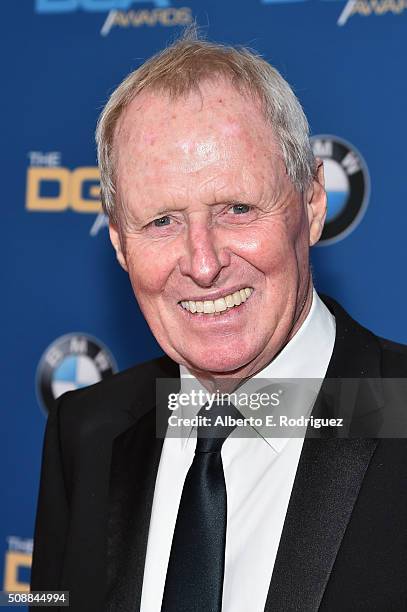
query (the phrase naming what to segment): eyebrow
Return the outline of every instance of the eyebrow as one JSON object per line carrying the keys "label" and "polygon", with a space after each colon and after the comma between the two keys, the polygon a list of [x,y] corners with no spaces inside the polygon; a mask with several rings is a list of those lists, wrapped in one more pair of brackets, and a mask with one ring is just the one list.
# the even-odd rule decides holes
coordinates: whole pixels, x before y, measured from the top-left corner
{"label": "eyebrow", "polygon": [[175,212],[182,212],[186,210],[186,207],[182,208],[168,208],[158,211],[155,214],[154,212],[154,216],[164,216],[170,213]]}
{"label": "eyebrow", "polygon": [[[175,212],[182,212],[186,211],[189,207],[185,206],[181,208],[177,208],[167,207],[158,211],[149,213],[146,217],[153,219],[162,217]],[[210,207],[215,206],[240,205],[238,204],[252,205],[252,203],[241,198],[230,198],[230,199],[219,201],[215,201],[211,203],[206,205]],[[139,218],[140,223],[144,221],[144,219]]]}
{"label": "eyebrow", "polygon": [[[230,198],[230,199],[219,201],[214,201],[205,205],[210,207],[215,206],[223,206],[239,204],[245,204],[249,205],[252,204],[248,201],[245,201],[241,198]],[[187,210],[187,207],[177,208],[172,208],[168,207],[168,208],[163,209],[154,213],[154,216],[159,215],[163,216],[172,212],[183,212]]]}
{"label": "eyebrow", "polygon": [[178,211],[182,212],[186,208],[180,209],[170,208],[166,208],[155,212],[151,211],[146,211],[145,214],[134,214],[134,219],[138,222],[143,223],[147,218],[151,218],[151,219],[164,216],[173,212]]}

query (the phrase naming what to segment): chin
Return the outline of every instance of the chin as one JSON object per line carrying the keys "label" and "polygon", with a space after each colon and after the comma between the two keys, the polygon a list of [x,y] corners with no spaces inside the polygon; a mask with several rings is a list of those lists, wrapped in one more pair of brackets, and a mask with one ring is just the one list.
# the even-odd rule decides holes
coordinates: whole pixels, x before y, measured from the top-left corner
{"label": "chin", "polygon": [[256,353],[249,352],[239,353],[235,352],[229,347],[225,350],[224,346],[220,351],[217,347],[213,347],[210,351],[205,352],[201,350],[195,354],[186,354],[184,358],[186,367],[203,372],[208,372],[222,374],[233,374],[237,371],[245,366],[256,357]]}

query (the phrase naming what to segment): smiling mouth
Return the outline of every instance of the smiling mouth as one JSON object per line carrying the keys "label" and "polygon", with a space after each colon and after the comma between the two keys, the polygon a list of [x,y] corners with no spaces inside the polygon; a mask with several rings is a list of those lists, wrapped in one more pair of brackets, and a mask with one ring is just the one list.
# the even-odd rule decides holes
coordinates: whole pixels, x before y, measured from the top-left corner
{"label": "smiling mouth", "polygon": [[214,300],[194,301],[190,300],[184,301],[180,301],[179,304],[183,309],[188,311],[193,314],[218,315],[239,306],[250,298],[253,292],[253,288],[246,287],[220,298]]}

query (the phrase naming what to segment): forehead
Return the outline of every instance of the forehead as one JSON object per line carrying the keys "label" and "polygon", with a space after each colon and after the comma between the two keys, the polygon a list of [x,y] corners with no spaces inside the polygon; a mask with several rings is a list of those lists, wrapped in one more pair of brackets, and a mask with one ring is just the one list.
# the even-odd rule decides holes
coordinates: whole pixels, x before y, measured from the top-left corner
{"label": "forehead", "polygon": [[266,172],[270,174],[285,171],[280,150],[271,127],[266,121],[259,102],[238,92],[232,85],[224,81],[202,83],[198,90],[174,100],[164,93],[143,92],[136,97],[125,110],[117,125],[114,140],[117,183],[124,196],[134,182],[153,183],[149,189],[182,181],[198,185],[201,180],[206,181],[226,173],[231,181],[250,176],[252,181],[261,180]]}

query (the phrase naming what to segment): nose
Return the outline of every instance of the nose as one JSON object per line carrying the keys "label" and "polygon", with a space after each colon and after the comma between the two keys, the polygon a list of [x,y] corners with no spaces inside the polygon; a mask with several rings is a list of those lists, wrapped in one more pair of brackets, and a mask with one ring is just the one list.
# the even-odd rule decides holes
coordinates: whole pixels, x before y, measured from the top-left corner
{"label": "nose", "polygon": [[206,288],[211,286],[217,279],[222,269],[230,264],[230,258],[228,252],[220,242],[215,229],[203,221],[199,221],[195,220],[190,223],[188,230],[185,236],[185,242],[184,253],[180,261],[180,269],[182,274],[189,277],[198,285]]}

